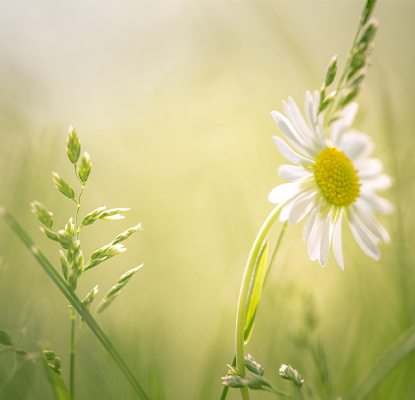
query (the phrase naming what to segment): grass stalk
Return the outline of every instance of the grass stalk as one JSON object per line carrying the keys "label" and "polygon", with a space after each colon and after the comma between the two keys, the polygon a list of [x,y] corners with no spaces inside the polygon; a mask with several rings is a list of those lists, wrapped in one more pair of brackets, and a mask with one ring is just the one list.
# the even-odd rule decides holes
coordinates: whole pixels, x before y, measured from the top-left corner
{"label": "grass stalk", "polygon": [[149,400],[148,396],[124,360],[119,354],[98,323],[91,314],[84,306],[78,297],[66,282],[60,275],[43,253],[36,246],[30,237],[10,213],[8,213],[5,209],[0,207],[0,215],[30,251],[39,264],[73,307],[75,311],[79,314],[112,358],[133,388],[139,399],[144,400]]}
{"label": "grass stalk", "polygon": [[72,400],[75,398],[75,344],[76,322],[76,317],[73,309],[72,306],[69,306],[70,317],[71,323],[70,346],[69,348],[70,360],[70,376],[69,380],[70,384],[69,387],[70,395]]}

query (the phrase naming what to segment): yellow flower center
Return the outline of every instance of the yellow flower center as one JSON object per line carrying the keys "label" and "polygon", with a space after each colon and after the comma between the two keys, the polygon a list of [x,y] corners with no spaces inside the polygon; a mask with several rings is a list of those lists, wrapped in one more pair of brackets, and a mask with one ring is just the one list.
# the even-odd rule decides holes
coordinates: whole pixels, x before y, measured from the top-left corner
{"label": "yellow flower center", "polygon": [[351,160],[345,155],[343,151],[340,151],[335,148],[326,147],[317,157],[314,169],[314,173],[317,185],[320,189],[321,193],[328,203],[337,206],[349,206],[358,198],[360,191],[360,184],[356,169],[354,167]]}

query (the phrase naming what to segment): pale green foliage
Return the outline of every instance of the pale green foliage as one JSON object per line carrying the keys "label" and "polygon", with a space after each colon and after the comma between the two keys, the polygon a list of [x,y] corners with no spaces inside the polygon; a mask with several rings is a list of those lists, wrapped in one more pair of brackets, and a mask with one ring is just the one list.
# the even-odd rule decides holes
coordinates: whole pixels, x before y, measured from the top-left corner
{"label": "pale green foliage", "polygon": [[95,285],[91,290],[85,297],[82,301],[82,302],[87,309],[88,310],[90,310],[91,305],[95,299],[98,293],[99,289],[98,285]]}
{"label": "pale green foliage", "polygon": [[68,130],[67,143],[66,151],[69,159],[70,160],[72,164],[76,164],[78,161],[80,155],[81,147],[76,131],[73,126],[70,126]]}
{"label": "pale green foliage", "polygon": [[102,212],[105,210],[106,210],[106,206],[101,206],[87,214],[84,218],[82,222],[82,226],[85,226],[93,224],[96,220],[98,220],[101,213]]}
{"label": "pale green foliage", "polygon": [[362,23],[365,24],[367,23],[372,14],[377,1],[378,0],[367,0],[362,14]]}
{"label": "pale green foliage", "polygon": [[228,365],[228,371],[226,376],[222,377],[222,384],[230,388],[234,388],[238,389],[243,388],[248,388],[252,390],[261,390],[280,395],[286,397],[285,393],[273,387],[269,381],[264,377],[264,368],[250,355],[245,355],[245,365],[249,372],[243,376],[238,375],[237,370],[232,366]]}
{"label": "pale green foliage", "polygon": [[138,231],[143,229],[141,224],[137,224],[136,226],[129,228],[117,236],[116,237],[112,242],[113,246],[114,245],[118,244],[126,240],[132,235]]}
{"label": "pale green foliage", "polygon": [[100,215],[99,219],[104,220],[116,220],[123,219],[126,217],[123,215],[121,215],[125,212],[129,210],[129,208],[112,208],[114,209],[109,209],[102,212]]}
{"label": "pale green foliage", "polygon": [[30,203],[32,213],[36,215],[40,222],[48,228],[52,228],[53,226],[53,213],[47,210],[47,209],[43,204],[36,200],[35,200]]}
{"label": "pale green foliage", "polygon": [[84,218],[82,222],[82,226],[86,226],[92,224],[98,220],[117,220],[125,218],[123,213],[129,210],[128,208],[119,208],[107,209],[106,206],[101,206],[87,214]]}
{"label": "pale green foliage", "polygon": [[281,377],[282,378],[290,381],[296,386],[299,388],[303,385],[304,381],[304,380],[297,370],[292,367],[291,365],[283,364],[282,364],[278,372]]}
{"label": "pale green foliage", "polygon": [[60,242],[59,234],[48,228],[43,226],[41,227],[40,228],[41,232],[43,233],[50,239],[57,242]]}
{"label": "pale green foliage", "polygon": [[4,330],[0,330],[0,344],[1,344],[5,346],[12,346],[13,344],[12,340],[9,334],[5,331]]}
{"label": "pale green foliage", "polygon": [[56,356],[55,352],[48,350],[43,350],[43,362],[48,379],[53,391],[54,397],[55,400],[70,400],[71,397],[64,383],[63,379],[61,375],[61,363],[60,358]]}
{"label": "pale green foliage", "polygon": [[251,354],[247,354],[245,357],[245,365],[248,370],[255,374],[262,376],[264,375],[264,369],[261,364],[260,364],[255,360]]}
{"label": "pale green foliage", "polygon": [[106,294],[98,307],[97,312],[101,312],[107,308],[115,299],[119,294],[120,292],[130,280],[143,266],[143,264],[133,268],[126,272],[119,278],[117,282]]}
{"label": "pale green foliage", "polygon": [[249,295],[248,299],[246,315],[244,334],[244,339],[246,344],[248,342],[252,333],[255,317],[260,298],[261,298],[262,290],[266,273],[266,269],[268,254],[268,240],[262,246],[258,255],[255,265],[254,271],[250,285]]}
{"label": "pale green foliage", "polygon": [[65,180],[60,177],[58,173],[54,172],[51,174],[53,175],[53,179],[55,186],[63,195],[72,200],[76,199],[75,198],[75,194],[73,189]]}
{"label": "pale green foliage", "polygon": [[337,58],[333,57],[329,64],[326,74],[325,81],[320,91],[320,99],[319,112],[326,110],[325,123],[329,125],[337,118],[342,109],[356,98],[360,91],[366,72],[373,46],[373,41],[377,32],[378,23],[376,19],[370,19],[373,12],[376,1],[372,0],[367,0],[359,24],[357,32],[350,51],[346,60],[343,71],[340,77],[336,89],[326,96],[326,89],[334,80],[337,69]]}
{"label": "pale green foliage", "polygon": [[127,250],[122,244],[118,244],[114,245],[110,243],[96,250],[92,253],[91,258],[86,268],[86,270],[90,269],[103,262],[113,257],[126,251]]}
{"label": "pale green foliage", "polygon": [[87,181],[91,171],[91,163],[89,153],[85,152],[82,157],[80,163],[78,173],[78,177],[84,185]]}

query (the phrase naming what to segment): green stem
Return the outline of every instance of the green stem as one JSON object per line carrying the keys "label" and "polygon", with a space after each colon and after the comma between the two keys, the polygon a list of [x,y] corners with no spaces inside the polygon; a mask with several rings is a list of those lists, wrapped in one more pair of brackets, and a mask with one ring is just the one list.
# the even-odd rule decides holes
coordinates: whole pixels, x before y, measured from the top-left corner
{"label": "green stem", "polygon": [[69,347],[70,361],[70,395],[72,400],[75,398],[75,345],[76,323],[76,317],[72,306],[68,306],[71,308],[69,310],[71,322],[70,349]]}
{"label": "green stem", "polygon": [[[255,239],[247,260],[240,291],[237,309],[236,324],[235,344],[236,366],[237,372],[239,376],[245,376],[244,345],[244,336],[246,317],[246,307],[248,299],[250,283],[260,249],[268,233],[280,212],[281,206],[277,205],[271,212],[265,220],[258,233]],[[241,391],[242,398],[245,400],[249,400],[249,393],[247,388],[242,388]]]}
{"label": "green stem", "polygon": [[115,362],[131,385],[136,393],[139,399],[144,400],[149,400],[149,398],[123,359],[116,350],[112,343],[106,335],[98,323],[82,303],[78,297],[45,256],[35,245],[30,237],[18,223],[11,214],[8,213],[5,209],[0,207],[0,215],[22,241],[36,259],[39,264],[81,317],[104,347],[105,349]]}
{"label": "green stem", "polygon": [[[264,286],[268,278],[269,274],[269,273],[273,264],[278,251],[287,226],[287,222],[285,222],[282,227],[274,246],[268,265],[266,272],[266,275],[264,279]],[[222,391],[221,394],[220,400],[225,400],[227,396],[229,390],[229,386],[224,386]],[[231,364],[234,368],[236,364],[236,356],[234,354],[234,356]]]}
{"label": "green stem", "polygon": [[378,386],[389,373],[406,357],[415,351],[415,324],[403,334],[382,354],[378,358],[373,366],[369,371],[352,389],[346,399],[355,400],[362,400],[367,398]]}

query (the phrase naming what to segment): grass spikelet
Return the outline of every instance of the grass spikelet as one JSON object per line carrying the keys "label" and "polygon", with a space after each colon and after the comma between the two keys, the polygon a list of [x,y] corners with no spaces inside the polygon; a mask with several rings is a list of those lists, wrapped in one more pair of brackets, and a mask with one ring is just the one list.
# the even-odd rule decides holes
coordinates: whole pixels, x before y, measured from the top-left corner
{"label": "grass spikelet", "polygon": [[113,302],[120,292],[130,280],[138,271],[138,270],[142,268],[144,264],[143,264],[131,269],[123,274],[118,280],[116,284],[108,291],[96,310],[100,313],[103,311]]}

